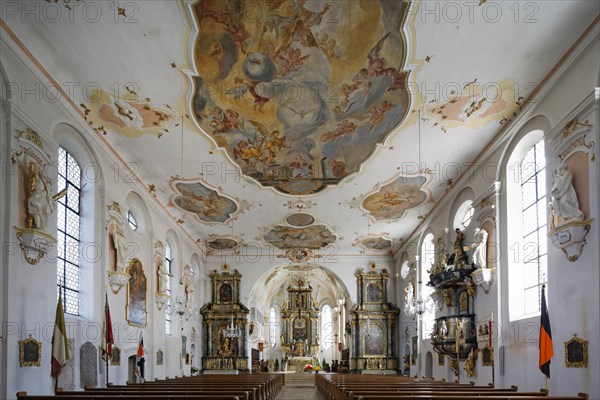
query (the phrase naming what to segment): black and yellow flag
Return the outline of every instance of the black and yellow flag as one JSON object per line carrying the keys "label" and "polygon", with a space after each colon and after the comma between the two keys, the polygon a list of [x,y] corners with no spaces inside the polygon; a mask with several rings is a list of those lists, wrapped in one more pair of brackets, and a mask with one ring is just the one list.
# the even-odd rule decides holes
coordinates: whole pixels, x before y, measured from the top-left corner
{"label": "black and yellow flag", "polygon": [[550,379],[550,361],[554,354],[553,349],[551,330],[550,321],[546,303],[545,290],[545,285],[542,285],[541,304],[541,321],[539,343],[539,369]]}

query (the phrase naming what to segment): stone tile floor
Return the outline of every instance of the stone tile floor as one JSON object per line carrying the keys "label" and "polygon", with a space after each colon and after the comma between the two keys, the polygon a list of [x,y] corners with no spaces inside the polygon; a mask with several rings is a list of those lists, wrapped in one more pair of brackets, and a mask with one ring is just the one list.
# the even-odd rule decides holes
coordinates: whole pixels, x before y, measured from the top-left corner
{"label": "stone tile floor", "polygon": [[282,390],[276,400],[322,400],[322,397],[314,386],[303,386],[305,387],[297,386],[284,386]]}

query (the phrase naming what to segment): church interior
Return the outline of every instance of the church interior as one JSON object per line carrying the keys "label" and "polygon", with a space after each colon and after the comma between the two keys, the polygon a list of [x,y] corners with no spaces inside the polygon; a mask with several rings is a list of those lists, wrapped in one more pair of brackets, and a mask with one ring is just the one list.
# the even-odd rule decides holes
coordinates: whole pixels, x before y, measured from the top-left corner
{"label": "church interior", "polygon": [[432,399],[600,399],[600,159],[600,2],[584,0],[533,1],[339,0],[188,0],[166,1],[27,0],[0,3],[1,151],[0,399],[102,398],[301,399]]}

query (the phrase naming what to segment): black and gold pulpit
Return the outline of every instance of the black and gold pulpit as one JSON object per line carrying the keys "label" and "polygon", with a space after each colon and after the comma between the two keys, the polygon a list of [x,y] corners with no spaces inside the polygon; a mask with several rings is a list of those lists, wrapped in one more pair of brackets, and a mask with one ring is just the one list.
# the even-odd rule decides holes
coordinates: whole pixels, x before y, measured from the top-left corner
{"label": "black and gold pulpit", "polygon": [[248,371],[248,359],[246,355],[246,343],[247,339],[246,324],[249,311],[239,300],[240,296],[240,285],[241,275],[235,268],[232,274],[226,270],[220,274],[214,269],[210,275],[212,287],[212,296],[211,301],[203,306],[200,310],[203,320],[203,329],[204,341],[202,363],[202,370],[213,370]]}
{"label": "black and gold pulpit", "polygon": [[385,267],[379,272],[373,262],[366,273],[362,268],[357,274],[358,301],[351,311],[351,343],[352,347],[351,370],[364,373],[384,371],[394,371],[398,369],[397,346],[396,342],[399,308],[388,301],[387,283],[390,275]]}

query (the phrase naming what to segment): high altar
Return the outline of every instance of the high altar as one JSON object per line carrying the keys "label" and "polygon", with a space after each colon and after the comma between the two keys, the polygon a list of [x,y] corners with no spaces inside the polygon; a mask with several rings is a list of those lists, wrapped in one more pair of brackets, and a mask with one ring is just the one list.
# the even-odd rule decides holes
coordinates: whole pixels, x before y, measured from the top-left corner
{"label": "high altar", "polygon": [[317,302],[312,300],[312,288],[309,283],[299,276],[294,281],[295,286],[291,285],[287,287],[288,297],[281,310],[281,318],[282,322],[281,331],[281,349],[284,356],[291,359],[292,363],[295,361],[310,362],[318,355],[319,348],[318,339],[318,316],[319,314]]}
{"label": "high altar", "polygon": [[388,302],[387,284],[389,277],[389,273],[385,268],[378,272],[373,262],[368,273],[361,269],[357,274],[358,301],[351,311],[351,333],[353,354],[351,362],[351,368],[358,372],[377,370],[393,371],[398,369],[398,363],[397,350],[395,344],[395,338],[397,338],[397,323],[399,308]]}
{"label": "high altar", "polygon": [[246,323],[249,309],[239,302],[239,288],[241,276],[236,268],[232,274],[226,271],[228,267],[224,266],[225,271],[220,274],[215,270],[211,271],[212,300],[201,308],[200,312],[203,317],[203,323],[204,344],[202,362],[203,371],[211,370],[248,371],[248,360],[246,354]]}

